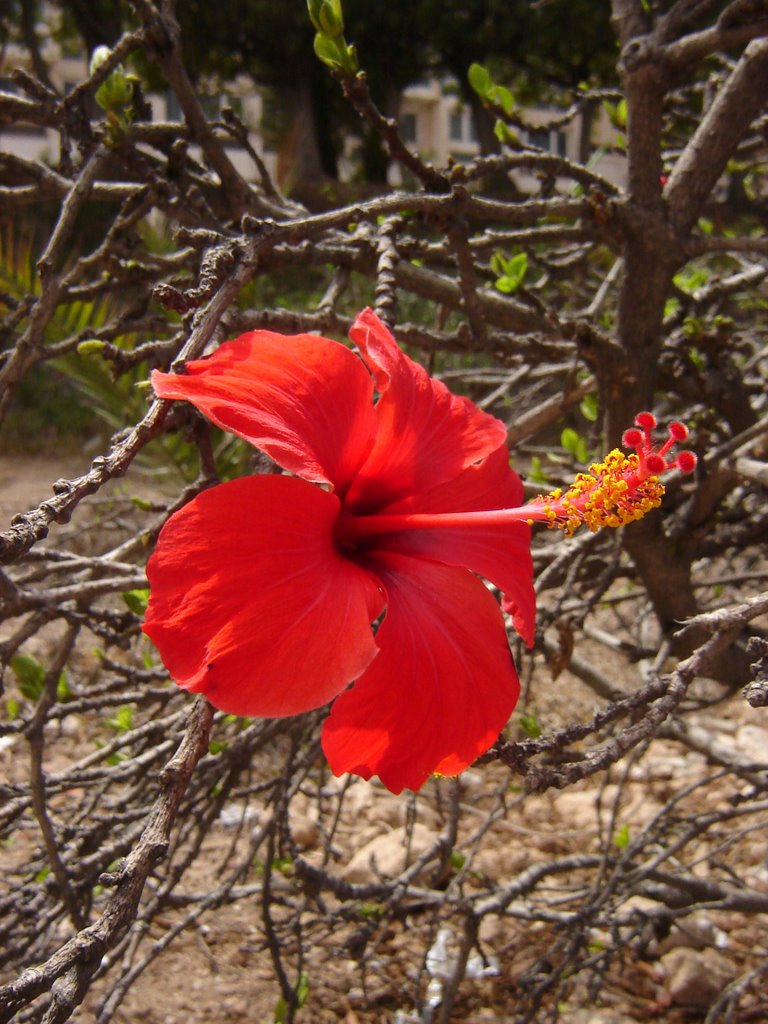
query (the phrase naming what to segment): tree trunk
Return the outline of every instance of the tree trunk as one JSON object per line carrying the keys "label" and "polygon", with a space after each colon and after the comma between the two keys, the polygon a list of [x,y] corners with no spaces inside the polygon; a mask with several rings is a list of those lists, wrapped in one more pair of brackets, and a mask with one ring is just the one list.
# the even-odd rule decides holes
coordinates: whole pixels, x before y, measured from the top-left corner
{"label": "tree trunk", "polygon": [[[661,153],[662,106],[665,90],[662,65],[653,55],[625,43],[626,60],[622,67],[628,110],[628,185],[626,202],[616,211],[622,237],[623,277],[619,294],[617,324],[618,348],[601,360],[598,373],[608,446],[619,444],[623,430],[631,425],[631,414],[653,407],[658,374],[658,360],[661,349],[663,314],[675,271],[685,258],[683,246],[690,230],[676,231],[664,205],[660,178],[662,170]],[[699,611],[691,575],[691,559],[683,539],[678,544],[663,531],[663,515],[655,514],[625,530],[624,544],[646,587],[662,630],[671,635]],[[735,683],[746,681],[747,659],[735,647],[711,669],[722,682]],[[680,658],[689,655],[706,637],[690,633],[673,643],[672,652]]]}
{"label": "tree trunk", "polygon": [[316,129],[316,122],[311,81],[309,77],[298,77],[290,84],[284,83],[280,84],[280,98],[284,113],[284,122],[278,143],[277,160],[277,177],[279,187],[286,193],[301,191],[308,187],[315,187],[327,177],[324,166]]}

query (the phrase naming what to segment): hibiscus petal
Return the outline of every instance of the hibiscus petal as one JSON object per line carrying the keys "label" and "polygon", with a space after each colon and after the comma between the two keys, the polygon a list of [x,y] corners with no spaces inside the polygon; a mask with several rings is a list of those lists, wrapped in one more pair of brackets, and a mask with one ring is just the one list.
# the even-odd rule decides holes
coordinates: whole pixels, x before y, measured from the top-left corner
{"label": "hibiscus petal", "polygon": [[[382,536],[376,540],[379,547],[470,569],[494,583],[504,594],[502,606],[511,615],[516,629],[528,646],[534,643],[536,607],[531,550],[531,529],[525,522],[506,524],[411,530]],[[410,497],[381,511],[385,514],[466,512],[518,507],[522,503],[523,485],[517,474],[510,468],[507,449],[503,446],[479,464],[471,466],[453,480],[426,493]]]}
{"label": "hibiscus petal", "polygon": [[505,444],[494,451],[481,461],[471,465],[458,475],[433,489],[409,496],[376,510],[378,514],[419,513],[445,513],[519,507],[523,503],[524,491],[521,479],[509,464],[509,452]]}
{"label": "hibiscus petal", "polygon": [[273,717],[295,714],[324,705],[364,671],[378,653],[370,626],[383,607],[383,595],[373,575],[339,555],[333,544],[333,528],[339,509],[339,498],[301,480],[283,476],[256,476],[236,480],[203,492],[168,519],[147,568],[151,596],[143,631],[152,639],[172,677],[186,690],[204,693],[217,708],[240,715]]}
{"label": "hibiscus petal", "polygon": [[371,378],[359,358],[351,350],[332,340],[312,335],[285,336],[267,331],[253,331],[220,346],[210,357],[187,363],[183,375],[154,372],[151,379],[157,396],[190,401],[216,425],[239,436],[266,452],[282,467],[310,481],[331,483],[342,494],[372,446],[376,426]]}
{"label": "hibiscus petal", "polygon": [[372,373],[381,397],[376,406],[378,425],[374,446],[350,489],[347,504],[351,511],[370,512],[407,495],[429,490],[453,478],[469,465],[485,457],[506,442],[506,429],[500,421],[481,411],[469,399],[452,394],[443,383],[430,377],[425,370],[405,355],[385,326],[371,310],[366,310],[357,317],[350,333]]}
{"label": "hibiscus petal", "polygon": [[337,698],[323,728],[323,748],[334,773],[353,772],[369,779],[375,773],[394,794],[406,787],[417,791],[432,773],[456,775],[490,747],[511,715],[519,693],[519,685],[498,604],[482,582],[470,572],[389,552],[376,552],[369,563],[387,591],[387,612],[376,638],[381,651],[361,678]]}

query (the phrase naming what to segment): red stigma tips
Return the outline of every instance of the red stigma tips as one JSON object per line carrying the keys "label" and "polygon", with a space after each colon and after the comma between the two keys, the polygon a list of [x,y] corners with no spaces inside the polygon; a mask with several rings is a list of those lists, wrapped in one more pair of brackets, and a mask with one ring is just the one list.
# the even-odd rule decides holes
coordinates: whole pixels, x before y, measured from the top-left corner
{"label": "red stigma tips", "polygon": [[607,527],[619,527],[638,520],[661,504],[664,488],[659,478],[663,473],[676,468],[683,473],[692,473],[697,461],[695,454],[689,451],[680,452],[675,458],[669,458],[668,454],[674,445],[688,436],[688,430],[682,422],[674,421],[668,426],[668,435],[665,442],[653,444],[652,431],[657,422],[652,413],[642,411],[635,419],[636,426],[625,430],[622,444],[634,450],[634,454],[627,455],[614,448],[602,462],[592,464],[587,471],[578,474],[572,485],[564,492],[558,489],[524,506],[523,510],[533,512],[528,522],[541,521],[552,527],[561,527],[569,536],[582,523],[592,531]]}
{"label": "red stigma tips", "polygon": [[684,473],[692,473],[697,461],[694,453],[687,451],[680,452],[675,458],[669,458],[668,454],[675,444],[685,440],[689,433],[685,424],[679,421],[672,421],[668,427],[668,436],[662,445],[654,445],[650,431],[657,425],[656,417],[650,412],[640,412],[635,419],[636,427],[630,428],[623,434],[623,443],[626,447],[635,449],[637,460],[637,471],[639,479],[643,480],[651,476],[659,477],[664,472],[677,468]]}
{"label": "red stigma tips", "polygon": [[684,474],[692,473],[695,469],[697,464],[697,457],[694,452],[684,451],[678,454],[676,461],[677,468]]}
{"label": "red stigma tips", "polygon": [[640,430],[633,428],[629,428],[624,433],[622,439],[622,444],[628,448],[636,448],[643,444],[644,437]]}

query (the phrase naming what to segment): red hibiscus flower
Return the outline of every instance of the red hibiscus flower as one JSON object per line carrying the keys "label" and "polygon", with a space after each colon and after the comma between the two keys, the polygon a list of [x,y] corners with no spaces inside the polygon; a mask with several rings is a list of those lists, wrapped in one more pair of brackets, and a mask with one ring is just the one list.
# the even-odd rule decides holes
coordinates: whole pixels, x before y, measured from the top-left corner
{"label": "red hibiscus flower", "polygon": [[[535,606],[530,549],[531,521],[613,526],[637,517],[661,499],[656,473],[683,462],[665,459],[672,442],[681,438],[682,425],[659,453],[651,449],[649,420],[628,438],[639,454],[627,458],[616,452],[568,491],[522,506],[523,484],[509,465],[504,425],[449,390],[401,352],[392,336],[371,310],[365,310],[349,332],[362,355],[323,337],[254,331],[220,347],[211,357],[186,364],[186,375],[152,374],[157,396],[190,401],[214,423],[259,447],[291,475],[251,476],[205,490],[167,521],[147,569],[151,594],[144,626],[175,682],[230,713],[268,717],[293,715],[334,702],[322,730],[323,749],[333,771],[378,777],[393,792],[420,788],[431,774],[456,775],[490,747],[510,717],[520,689],[507,638],[502,608],[528,645],[534,640]],[[501,607],[480,576],[502,591]]]}

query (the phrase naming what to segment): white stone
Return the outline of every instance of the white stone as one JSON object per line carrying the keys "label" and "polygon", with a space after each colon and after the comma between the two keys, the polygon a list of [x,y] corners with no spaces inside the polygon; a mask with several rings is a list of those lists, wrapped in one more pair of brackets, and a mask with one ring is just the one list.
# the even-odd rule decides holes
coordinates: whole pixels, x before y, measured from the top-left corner
{"label": "white stone", "polygon": [[685,947],[679,947],[665,954],[660,960],[666,979],[666,988],[673,1003],[677,1005],[695,1007],[703,1009],[712,1005],[721,993],[723,989],[735,976],[736,972],[733,964],[725,957],[712,948],[706,948],[699,951]]}
{"label": "white stone", "polygon": [[740,757],[763,765],[768,764],[768,729],[752,724],[745,724],[738,728],[735,738],[735,744],[737,752]]}
{"label": "white stone", "polygon": [[314,848],[317,844],[320,837],[320,832],[318,822],[317,815],[307,814],[308,815],[292,814],[290,821],[291,834],[297,845],[305,850]]}
{"label": "white stone", "polygon": [[668,936],[659,943],[659,953],[664,954],[673,949],[684,947],[699,950],[709,947],[728,948],[728,939],[726,934],[716,927],[706,913],[701,912],[693,914],[674,923]]}
{"label": "white stone", "polygon": [[373,839],[357,851],[343,872],[344,878],[350,882],[363,884],[375,881],[380,874],[392,877],[399,875],[405,868],[419,858],[435,842],[435,835],[424,825],[417,823],[412,828],[410,844],[408,844],[406,827],[400,827]]}

